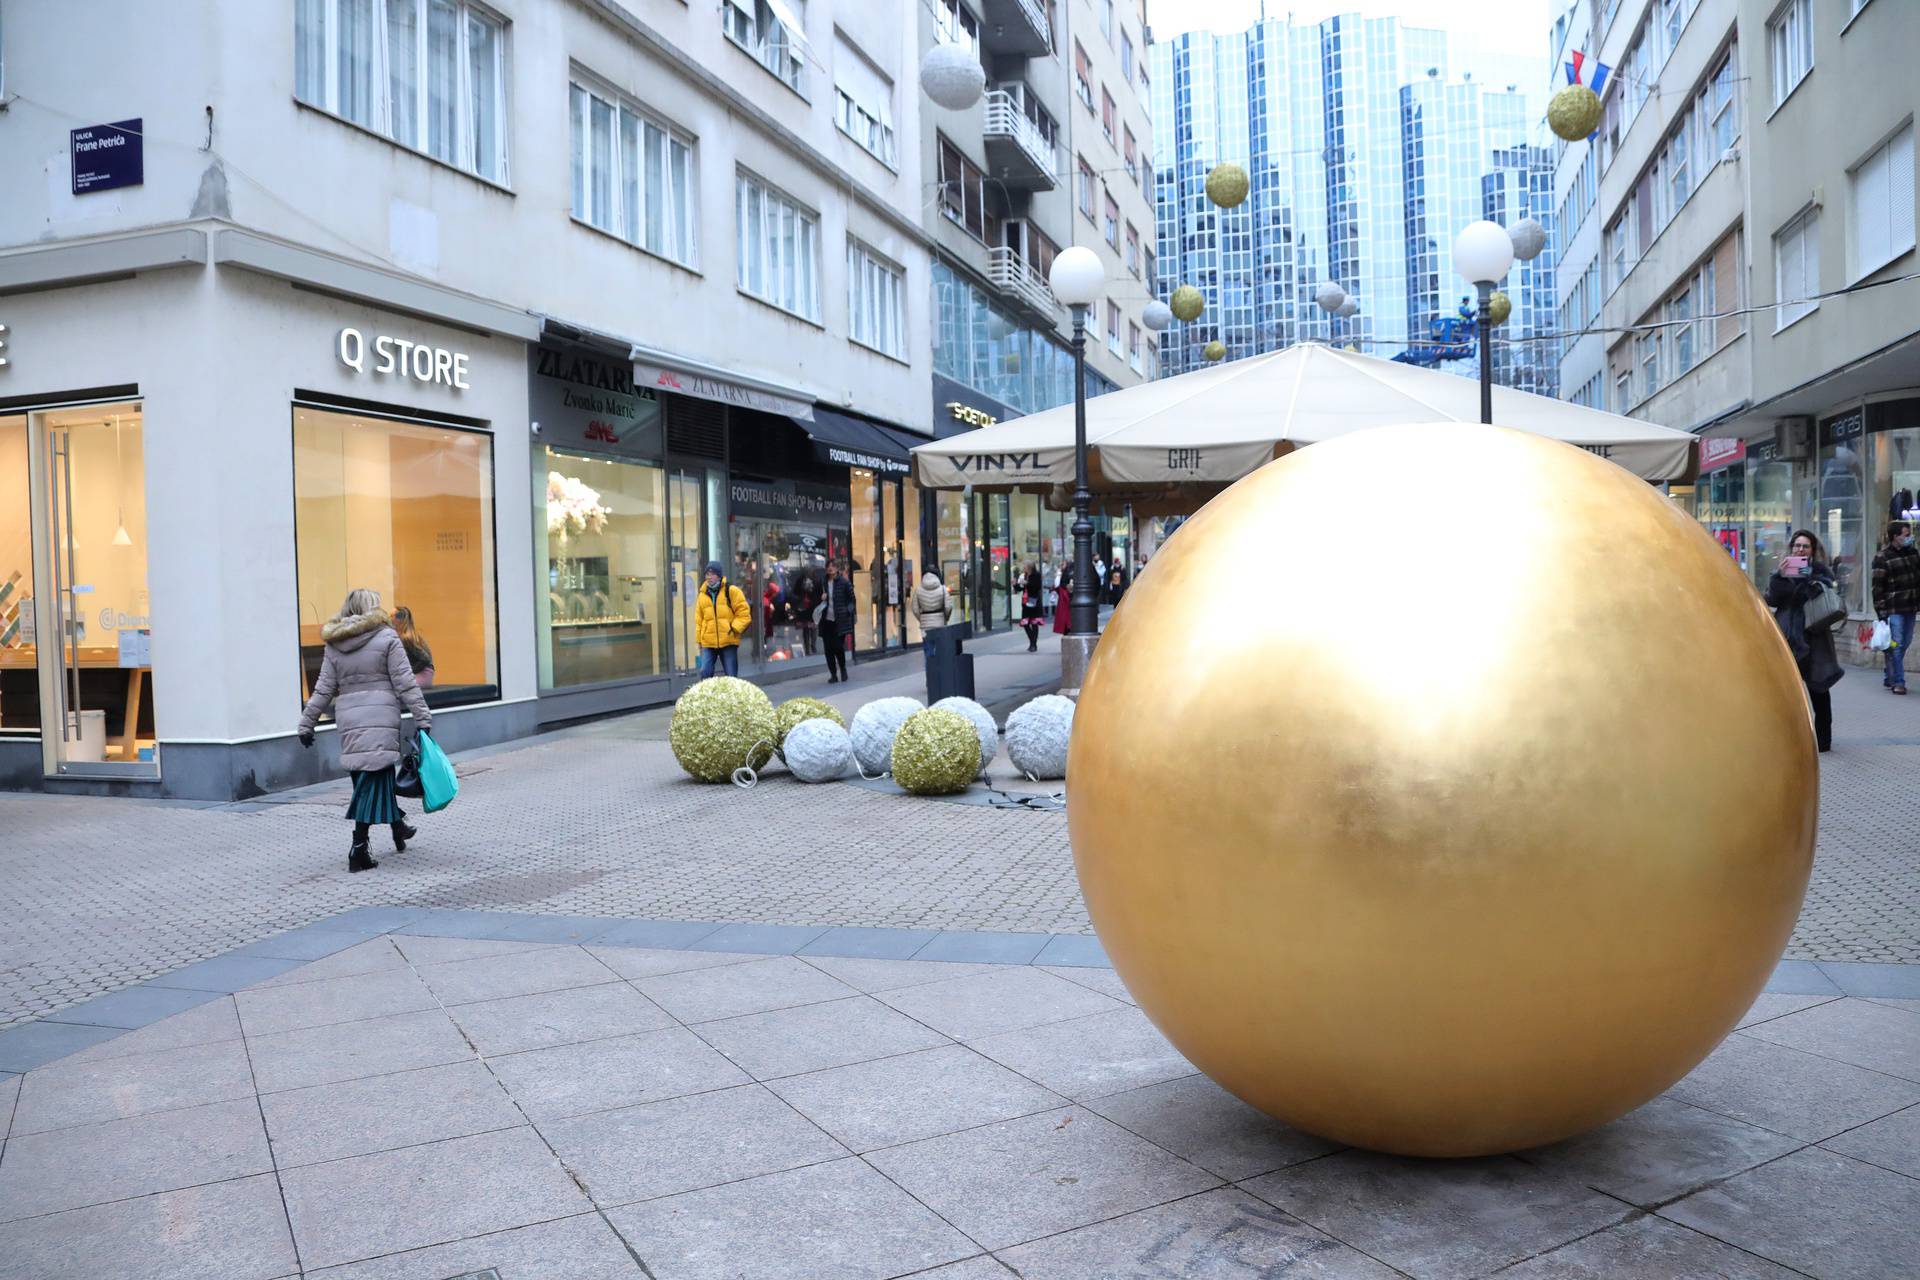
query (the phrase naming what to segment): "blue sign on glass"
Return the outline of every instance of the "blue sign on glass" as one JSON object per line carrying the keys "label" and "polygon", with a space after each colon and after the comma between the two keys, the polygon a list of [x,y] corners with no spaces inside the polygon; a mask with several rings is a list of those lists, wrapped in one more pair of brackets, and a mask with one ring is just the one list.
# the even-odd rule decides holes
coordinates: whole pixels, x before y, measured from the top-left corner
{"label": "blue sign on glass", "polygon": [[75,129],[70,132],[72,189],[73,195],[143,184],[143,119],[133,119]]}

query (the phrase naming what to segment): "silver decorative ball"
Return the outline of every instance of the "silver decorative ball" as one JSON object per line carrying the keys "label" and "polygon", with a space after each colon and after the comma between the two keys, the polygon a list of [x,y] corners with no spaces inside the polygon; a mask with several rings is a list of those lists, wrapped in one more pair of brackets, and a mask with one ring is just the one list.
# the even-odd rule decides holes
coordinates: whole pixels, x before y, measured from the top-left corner
{"label": "silver decorative ball", "polygon": [[1171,308],[1163,301],[1155,300],[1148,303],[1142,313],[1142,323],[1147,329],[1157,332],[1164,331],[1172,324],[1174,317]]}
{"label": "silver decorative ball", "polygon": [[1065,778],[1068,748],[1076,704],[1070,699],[1057,695],[1045,695],[1023,705],[1010,715],[1005,729],[1010,762],[1021,773],[1037,779]]}
{"label": "silver decorative ball", "polygon": [[972,725],[979,740],[980,753],[979,772],[983,777],[998,751],[999,733],[997,725],[991,713],[975,700],[956,696],[942,699],[934,703],[930,709],[952,711],[965,717]]}
{"label": "silver decorative ball", "polygon": [[894,737],[906,720],[924,708],[918,700],[908,697],[888,697],[866,704],[856,712],[850,730],[855,759],[864,773],[871,775],[882,775],[891,772]]}
{"label": "silver decorative ball", "polygon": [[832,720],[821,718],[801,721],[788,732],[784,748],[787,767],[802,783],[819,783],[839,780],[851,769],[854,760],[852,740],[848,731]]}
{"label": "silver decorative ball", "polygon": [[1358,312],[1359,306],[1358,300],[1350,295],[1344,298],[1334,314],[1344,318],[1349,318]]}
{"label": "silver decorative ball", "polygon": [[1330,314],[1336,312],[1348,298],[1345,291],[1340,285],[1330,282],[1320,284],[1315,292],[1314,299],[1317,305]]}
{"label": "silver decorative ball", "polygon": [[923,90],[932,101],[943,108],[956,111],[968,109],[980,101],[985,89],[986,77],[984,68],[976,56],[959,44],[938,43],[928,50],[921,62],[920,77]]}
{"label": "silver decorative ball", "polygon": [[1526,216],[1507,228],[1514,250],[1514,257],[1522,261],[1535,259],[1545,248],[1547,237],[1546,228],[1536,219]]}

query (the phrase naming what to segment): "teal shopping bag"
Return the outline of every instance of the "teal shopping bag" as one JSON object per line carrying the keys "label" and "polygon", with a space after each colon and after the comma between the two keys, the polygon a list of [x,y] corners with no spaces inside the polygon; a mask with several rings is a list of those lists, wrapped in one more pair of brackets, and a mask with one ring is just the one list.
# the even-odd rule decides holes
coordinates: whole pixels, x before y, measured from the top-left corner
{"label": "teal shopping bag", "polygon": [[448,806],[458,793],[458,783],[454,768],[446,755],[426,732],[418,734],[418,769],[425,809],[429,812],[436,812]]}

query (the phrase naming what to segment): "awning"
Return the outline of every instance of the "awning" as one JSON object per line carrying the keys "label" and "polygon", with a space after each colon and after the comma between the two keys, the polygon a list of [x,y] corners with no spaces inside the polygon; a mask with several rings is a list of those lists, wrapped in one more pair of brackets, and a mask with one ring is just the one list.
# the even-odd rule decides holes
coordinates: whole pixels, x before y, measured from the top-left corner
{"label": "awning", "polygon": [[817,459],[828,464],[864,468],[881,475],[894,477],[908,475],[911,470],[911,448],[925,442],[925,438],[875,422],[816,405],[809,421],[795,416],[794,420],[813,440]]}

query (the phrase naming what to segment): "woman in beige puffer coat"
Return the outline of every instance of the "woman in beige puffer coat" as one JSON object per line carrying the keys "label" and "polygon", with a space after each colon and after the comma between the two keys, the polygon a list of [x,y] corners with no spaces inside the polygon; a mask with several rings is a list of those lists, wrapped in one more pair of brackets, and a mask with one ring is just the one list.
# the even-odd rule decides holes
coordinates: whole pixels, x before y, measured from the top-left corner
{"label": "woman in beige puffer coat", "polygon": [[357,589],[348,593],[340,613],[320,628],[326,646],[319,678],[299,720],[298,737],[303,746],[311,747],[318,718],[332,705],[339,734],[341,764],[351,772],[354,790],[346,816],[355,823],[347,870],[356,872],[377,867],[367,847],[370,825],[390,825],[396,853],[418,833],[408,825],[396,799],[394,770],[404,755],[401,733],[402,709],[411,712],[419,732],[429,731],[433,719],[411,667],[403,643],[390,624],[376,591]]}

